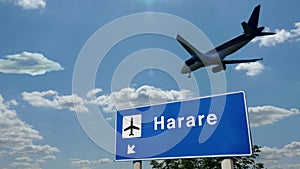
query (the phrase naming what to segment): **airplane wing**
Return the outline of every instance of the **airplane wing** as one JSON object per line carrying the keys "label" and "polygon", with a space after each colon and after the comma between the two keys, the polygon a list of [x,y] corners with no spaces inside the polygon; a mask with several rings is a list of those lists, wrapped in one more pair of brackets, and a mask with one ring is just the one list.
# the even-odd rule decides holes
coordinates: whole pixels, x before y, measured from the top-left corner
{"label": "airplane wing", "polygon": [[139,130],[141,128],[134,126],[130,126],[126,128],[125,127],[124,131],[131,130],[129,129],[134,129]]}
{"label": "airplane wing", "polygon": [[128,127],[123,130],[126,131],[132,128],[131,127],[131,126]]}
{"label": "airplane wing", "polygon": [[180,35],[178,34],[176,38],[179,43],[184,47],[186,51],[188,51],[189,54],[193,56],[199,56],[204,55],[199,51],[187,41]]}
{"label": "airplane wing", "polygon": [[255,62],[261,60],[263,60],[263,58],[258,58],[260,59],[252,59],[238,60],[223,60],[222,63],[226,65],[227,64],[233,64],[242,63]]}
{"label": "airplane wing", "polygon": [[140,130],[140,128],[135,126],[132,126],[133,129]]}

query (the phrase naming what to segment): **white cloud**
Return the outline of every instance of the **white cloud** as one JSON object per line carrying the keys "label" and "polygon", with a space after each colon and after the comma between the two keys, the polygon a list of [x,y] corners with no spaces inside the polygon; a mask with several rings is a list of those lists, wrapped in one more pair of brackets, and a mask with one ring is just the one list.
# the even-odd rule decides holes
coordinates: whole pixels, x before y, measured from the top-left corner
{"label": "white cloud", "polygon": [[99,159],[92,162],[98,164],[105,163],[112,163],[113,161],[111,159],[107,158],[103,158]]}
{"label": "white cloud", "polygon": [[25,157],[18,157],[14,160],[17,162],[32,162],[33,160],[29,157],[27,157],[23,156]]}
{"label": "white cloud", "polygon": [[271,106],[258,106],[256,107],[249,107],[248,109],[250,118],[250,122],[252,127],[256,127],[266,125],[272,124],[282,119],[293,115],[297,115],[300,114],[299,110],[294,108],[293,108],[289,110],[282,108]]}
{"label": "white cloud", "polygon": [[87,93],[86,99],[82,98],[75,94],[69,95],[59,95],[58,92],[51,90],[40,92],[36,91],[32,92],[22,92],[23,100],[27,101],[31,105],[37,107],[50,107],[56,109],[67,109],[70,111],[75,111],[79,113],[84,113],[88,112],[87,105],[97,105],[101,107],[105,112],[112,113],[116,111],[115,106],[119,109],[129,108],[129,107],[145,105],[154,104],[169,101],[173,101],[188,98],[192,96],[191,92],[187,90],[183,90],[179,91],[175,90],[164,90],[150,86],[144,85],[137,89],[133,88],[125,88],[107,95],[103,94],[101,96],[102,89],[93,89]]}
{"label": "white cloud", "polygon": [[79,167],[86,166],[92,165],[90,164],[92,163],[88,160],[75,159],[71,159],[71,165]]}
{"label": "white cloud", "polygon": [[107,112],[115,112],[115,107],[118,109],[123,109],[131,107],[154,104],[162,103],[168,101],[174,101],[189,98],[193,95],[190,91],[184,89],[179,91],[180,90],[164,90],[151,86],[145,85],[136,89],[130,87],[122,89],[119,91],[113,92],[109,95],[101,95],[93,99],[88,100],[89,105],[90,104],[95,104],[101,106],[102,106],[103,110]]}
{"label": "white cloud", "polygon": [[53,155],[48,155],[43,157],[42,157],[36,160],[37,163],[44,163],[50,160],[56,160],[56,157]]}
{"label": "white cloud", "polygon": [[75,94],[62,96],[59,95],[58,92],[51,90],[47,90],[49,91],[40,92],[36,91],[32,92],[22,92],[23,100],[27,101],[30,105],[37,107],[50,107],[52,108],[61,110],[62,109],[67,109],[70,111],[84,112],[88,112],[88,110],[85,106],[85,102],[82,98]]}
{"label": "white cloud", "polygon": [[9,154],[13,155],[16,154],[24,154],[28,155],[33,154],[31,155],[38,154],[47,154],[45,155],[51,154],[55,152],[59,152],[59,150],[55,147],[54,147],[47,145],[42,145],[44,146],[39,145],[35,145],[31,144],[32,145],[25,145],[14,148],[12,150]]}
{"label": "white cloud", "polygon": [[245,70],[247,71],[246,75],[250,76],[254,76],[257,75],[262,72],[263,68],[264,70],[264,65],[259,62],[253,62],[249,63],[242,63],[238,64],[235,68],[235,70],[239,71],[241,70]]}
{"label": "white cloud", "polygon": [[260,149],[261,151],[259,158],[259,162],[260,161],[265,164],[266,167],[272,169],[298,169],[300,165],[299,159],[300,155],[300,142],[294,141],[293,142],[281,148],[277,148],[273,147],[273,148],[265,146]]}
{"label": "white cloud", "polygon": [[30,144],[32,140],[43,140],[42,136],[39,135],[38,131],[34,130],[31,126],[20,120],[17,116],[16,112],[13,110],[9,109],[9,105],[5,102],[3,98],[0,94],[0,143],[1,147],[6,148],[10,150],[10,152],[17,147],[17,148],[21,147],[25,145],[32,145]]}
{"label": "white cloud", "polygon": [[95,95],[103,91],[101,90],[103,89],[98,88],[97,88],[90,90],[87,94],[87,98],[91,98],[95,97]]}
{"label": "white cloud", "polygon": [[46,72],[55,71],[59,71],[64,69],[60,64],[46,58],[43,54],[37,53],[24,52],[20,54],[8,55],[3,58],[5,59],[0,59],[0,72],[5,73],[24,74],[28,74],[33,76],[45,74]]}
{"label": "white cloud", "polygon": [[29,162],[15,162],[17,161],[13,162],[9,165],[10,167],[19,168],[23,168],[30,169],[28,168],[33,169],[41,169],[38,164],[33,163]]}
{"label": "white cloud", "polygon": [[41,158],[48,155],[54,156],[53,153],[60,152],[58,148],[47,145],[38,145],[33,142],[40,140],[44,140],[37,130],[33,129],[33,127],[20,119],[17,115],[16,111],[10,108],[11,101],[5,101],[3,97],[0,94],[0,155],[7,155],[12,157],[16,157],[14,161],[10,163],[10,167],[25,168],[39,168],[39,164],[36,163],[35,159],[32,159],[33,156],[39,158],[41,155]]}
{"label": "white cloud", "polygon": [[[287,41],[298,41],[300,38],[300,22],[295,22],[297,23],[294,23],[295,28],[290,30],[282,29],[274,29],[276,30],[272,31],[271,32],[275,32],[277,34],[270,36],[265,36],[257,37],[251,42],[258,43],[259,43],[259,46],[275,46],[278,44],[283,43]],[[266,32],[270,32],[269,28],[266,28]]]}
{"label": "white cloud", "polygon": [[57,158],[53,155],[48,155],[41,158],[43,160],[55,160]]}
{"label": "white cloud", "polygon": [[73,166],[80,167],[81,169],[86,168],[84,169],[89,168],[93,168],[98,166],[96,165],[107,163],[112,163],[113,161],[111,159],[107,158],[101,158],[97,160],[90,160],[74,159],[70,159],[72,167]]}
{"label": "white cloud", "polygon": [[46,6],[46,0],[0,0],[0,2],[4,2],[13,3],[13,4],[18,6],[24,9],[29,10],[34,9],[45,8]]}

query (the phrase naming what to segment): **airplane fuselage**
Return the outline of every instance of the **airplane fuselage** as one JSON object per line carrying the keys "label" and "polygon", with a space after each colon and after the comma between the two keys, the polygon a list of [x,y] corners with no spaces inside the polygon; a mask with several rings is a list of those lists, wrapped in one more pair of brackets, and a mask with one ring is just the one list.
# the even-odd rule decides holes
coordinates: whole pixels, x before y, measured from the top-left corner
{"label": "airplane fuselage", "polygon": [[[230,40],[219,46],[215,48],[215,50],[217,53],[220,59],[222,60],[227,56],[235,52],[243,47],[252,40],[252,39],[256,37],[250,34],[243,34],[239,36]],[[210,53],[208,52],[205,54],[210,55]]]}
{"label": "airplane fuselage", "polygon": [[253,39],[257,36],[250,34],[242,34],[224,43],[209,51],[205,53],[205,57],[201,56],[195,56],[201,59],[197,60],[193,59],[193,57],[186,61],[186,63],[183,67],[181,71],[181,73],[186,74],[184,73],[189,73],[202,67],[214,65],[218,65],[222,64],[222,60],[227,56],[235,52],[243,47]]}

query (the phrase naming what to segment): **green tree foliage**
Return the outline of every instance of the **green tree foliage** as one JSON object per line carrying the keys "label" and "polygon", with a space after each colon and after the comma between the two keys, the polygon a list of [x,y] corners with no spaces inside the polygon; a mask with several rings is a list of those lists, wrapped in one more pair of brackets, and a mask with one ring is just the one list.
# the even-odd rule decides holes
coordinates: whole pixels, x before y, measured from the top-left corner
{"label": "green tree foliage", "polygon": [[[161,160],[157,161],[153,160],[151,162],[152,167],[155,169],[221,169],[221,161],[225,158],[201,158],[197,159],[188,159],[168,160]],[[256,163],[255,160],[259,155],[260,151],[260,147],[256,145],[255,144],[252,148],[253,153],[251,156],[247,157],[233,157],[232,159],[234,164],[234,168],[237,169],[262,169],[264,168],[264,164],[260,163]]]}

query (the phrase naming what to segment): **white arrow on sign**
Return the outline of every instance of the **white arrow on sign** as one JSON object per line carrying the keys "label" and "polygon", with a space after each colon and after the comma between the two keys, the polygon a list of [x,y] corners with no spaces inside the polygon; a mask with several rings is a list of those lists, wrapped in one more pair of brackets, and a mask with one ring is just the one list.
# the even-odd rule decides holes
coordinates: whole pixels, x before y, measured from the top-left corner
{"label": "white arrow on sign", "polygon": [[135,147],[134,143],[133,145],[129,145],[129,143],[127,149],[127,154],[133,154],[135,153],[134,149]]}

